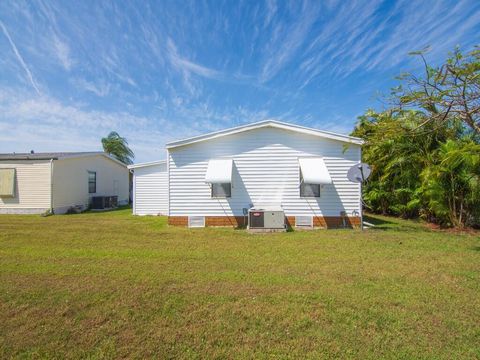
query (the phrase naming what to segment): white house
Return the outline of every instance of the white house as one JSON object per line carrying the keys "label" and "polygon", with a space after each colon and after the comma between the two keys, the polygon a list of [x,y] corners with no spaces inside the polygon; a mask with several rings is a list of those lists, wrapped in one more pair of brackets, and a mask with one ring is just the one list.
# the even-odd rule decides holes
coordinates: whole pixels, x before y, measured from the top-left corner
{"label": "white house", "polygon": [[[361,185],[347,180],[347,170],[361,161],[361,139],[344,135],[268,120],[169,143],[167,147],[167,166],[155,169],[147,164],[143,169],[148,172],[152,182],[142,181],[142,199],[148,194],[162,197],[154,211],[160,213],[160,207],[168,206],[167,213],[170,225],[193,226],[235,226],[244,224],[244,212],[252,207],[267,205],[283,210],[288,223],[292,226],[307,225],[323,227],[358,226],[361,222],[362,213],[361,200]],[[136,214],[142,206],[139,198],[134,200]],[[161,182],[154,178],[160,176],[159,169],[163,175]],[[168,184],[164,183],[165,171]],[[168,191],[160,191],[166,187]]]}
{"label": "white house", "polygon": [[152,162],[135,164],[128,167],[133,174],[133,215],[168,215],[168,181],[167,164],[166,160]]}
{"label": "white house", "polygon": [[118,204],[128,204],[129,194],[129,174],[126,165],[102,152],[68,152],[58,153],[0,154],[0,213],[42,213],[50,209],[57,214],[65,213],[70,207],[76,206],[82,208],[88,207],[91,197],[96,196],[118,196]]}

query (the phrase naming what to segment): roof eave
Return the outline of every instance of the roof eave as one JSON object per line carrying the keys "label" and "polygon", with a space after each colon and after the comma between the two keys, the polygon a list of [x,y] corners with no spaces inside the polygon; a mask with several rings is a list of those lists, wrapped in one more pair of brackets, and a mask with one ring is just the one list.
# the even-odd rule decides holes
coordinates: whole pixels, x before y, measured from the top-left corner
{"label": "roof eave", "polygon": [[35,161],[40,160],[38,161],[53,160],[58,160],[58,157],[51,157],[33,158],[26,157],[24,158],[16,157],[13,157],[9,158],[1,158],[0,161]]}
{"label": "roof eave", "polygon": [[165,164],[166,162],[166,160],[157,160],[159,161],[146,162],[142,163],[132,164],[127,166],[128,169],[133,169],[145,167],[158,165]]}
{"label": "roof eave", "polygon": [[345,135],[314,129],[272,120],[267,120],[238,127],[219,131],[168,143],[166,145],[167,150],[188,145],[217,138],[224,136],[231,135],[264,127],[270,126],[286,130],[294,131],[315,136],[318,136],[356,145],[363,145],[364,141],[362,139]]}
{"label": "roof eave", "polygon": [[92,153],[88,153],[75,155],[68,156],[70,155],[63,156],[53,160],[65,160],[81,158],[87,157],[100,156],[106,157],[108,159],[124,167],[128,167],[126,166],[128,165],[122,162],[110,155],[104,152],[90,152]]}

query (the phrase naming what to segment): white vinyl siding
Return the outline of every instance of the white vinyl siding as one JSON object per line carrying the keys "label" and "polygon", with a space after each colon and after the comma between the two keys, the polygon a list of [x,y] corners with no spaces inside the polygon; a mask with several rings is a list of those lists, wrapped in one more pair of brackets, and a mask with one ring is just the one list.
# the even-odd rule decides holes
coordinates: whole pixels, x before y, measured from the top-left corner
{"label": "white vinyl siding", "polygon": [[[230,135],[169,150],[170,216],[187,216],[191,215],[212,216],[239,216],[243,214],[242,209],[252,204],[281,204],[287,216],[307,215],[314,216],[339,216],[341,211],[346,211],[350,217],[354,211],[360,212],[360,185],[347,180],[346,175],[349,168],[360,161],[360,145],[351,144],[345,151],[344,142],[298,133],[291,131],[267,127]],[[334,184],[321,185],[321,198],[301,198],[299,189],[300,181],[300,172],[298,158],[322,156]],[[209,160],[218,158],[232,158],[233,168],[231,198],[212,198],[210,185],[205,182],[205,176]]]}
{"label": "white vinyl siding", "polygon": [[21,161],[10,160],[6,161],[0,161],[0,168],[11,168],[15,169],[14,189],[14,197],[0,197],[0,213],[40,213],[50,209],[51,197],[51,165],[49,160],[23,160]]}
{"label": "white vinyl siding", "polygon": [[167,167],[166,162],[162,164],[158,164],[135,168],[134,171],[134,215],[168,215],[168,182]]}

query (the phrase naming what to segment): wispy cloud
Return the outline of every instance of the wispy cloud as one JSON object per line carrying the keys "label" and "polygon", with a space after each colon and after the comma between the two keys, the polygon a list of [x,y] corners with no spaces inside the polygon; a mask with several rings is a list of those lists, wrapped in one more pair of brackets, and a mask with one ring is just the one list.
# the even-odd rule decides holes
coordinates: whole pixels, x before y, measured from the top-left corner
{"label": "wispy cloud", "polygon": [[[273,30],[273,36],[266,53],[266,60],[262,68],[260,78],[262,82],[266,82],[275,76],[287,62],[291,60],[294,55],[303,44],[307,37],[312,26],[317,18],[319,7],[317,6],[309,7],[307,2],[303,2],[303,4],[296,21],[290,26],[285,26],[281,23],[277,23]],[[275,13],[272,7],[267,14]]]}
{"label": "wispy cloud", "polygon": [[436,63],[458,44],[467,52],[477,43],[480,30],[480,2],[475,0],[401,0],[341,1],[279,0],[224,2],[214,0],[192,1],[186,7],[176,2],[134,1],[110,2],[61,2],[37,0],[31,2],[0,1],[0,51],[5,55],[0,57],[0,151],[38,144],[43,148],[50,144],[59,150],[96,145],[100,133],[117,130],[139,151],[138,160],[152,160],[164,154],[162,144],[166,141],[268,118],[349,133],[357,114],[377,104],[375,92],[385,92],[394,84],[393,77],[406,70],[416,71],[416,60],[408,57],[407,52],[431,45],[432,51],[427,55],[430,62]]}
{"label": "wispy cloud", "polygon": [[385,71],[409,62],[408,52],[422,48],[427,45],[432,45],[432,51],[430,55],[433,60],[442,59],[448,50],[452,50],[460,38],[464,40],[464,45],[471,45],[470,40],[465,44],[465,34],[472,33],[479,27],[480,6],[473,6],[471,1],[457,1],[453,7],[449,1],[439,1],[432,3],[419,1],[399,1],[391,4],[376,0],[367,3],[345,2],[335,9],[335,14],[318,32],[302,56],[302,60],[297,77],[303,78],[302,88],[319,78],[324,80],[334,75],[337,79],[346,78],[355,72],[376,71]]}
{"label": "wispy cloud", "polygon": [[0,119],[4,121],[10,121],[14,118],[16,123],[35,121],[35,122],[67,127],[78,127],[110,129],[127,126],[137,126],[142,127],[148,125],[148,119],[144,117],[140,117],[132,115],[126,112],[106,112],[84,109],[81,105],[69,104],[65,104],[57,99],[49,96],[43,95],[39,97],[32,97],[24,92],[0,91]]}
{"label": "wispy cloud", "polygon": [[73,61],[70,55],[70,48],[67,43],[61,40],[58,36],[54,35],[53,40],[53,48],[54,52],[60,63],[65,69],[65,70],[69,71],[73,65]]}
{"label": "wispy cloud", "polygon": [[173,66],[184,73],[192,73],[206,78],[219,80],[224,78],[223,74],[216,70],[209,68],[188,60],[182,57],[178,53],[177,47],[174,42],[171,38],[168,38],[167,43],[167,48],[170,61]]}
{"label": "wispy cloud", "polygon": [[264,25],[263,27],[266,28],[272,21],[277,12],[278,8],[277,5],[276,0],[267,0],[266,5],[266,9]]}
{"label": "wispy cloud", "polygon": [[[0,90],[0,142],[2,142],[2,151],[24,151],[29,149],[22,149],[23,144],[27,143],[39,150],[70,150],[79,149],[90,150],[100,146],[99,138],[112,130],[117,130],[125,136],[130,139],[134,133],[142,133],[145,137],[148,132],[156,134],[156,125],[148,118],[123,111],[115,111],[111,112],[87,109],[80,104],[67,104],[55,98],[45,95],[32,97],[26,92],[20,92]],[[136,137],[137,145],[141,145],[138,137]],[[18,139],[23,139],[20,143]]]}
{"label": "wispy cloud", "polygon": [[30,83],[36,92],[36,93],[40,95],[40,91],[37,85],[29,68],[22,57],[17,48],[7,29],[3,23],[4,22],[0,21],[0,26],[9,43],[18,61],[24,70],[27,76],[27,78]]}
{"label": "wispy cloud", "polygon": [[96,95],[100,97],[104,97],[108,95],[110,91],[110,85],[103,81],[90,82],[82,78],[78,78],[73,80],[73,82],[78,88],[95,94]]}

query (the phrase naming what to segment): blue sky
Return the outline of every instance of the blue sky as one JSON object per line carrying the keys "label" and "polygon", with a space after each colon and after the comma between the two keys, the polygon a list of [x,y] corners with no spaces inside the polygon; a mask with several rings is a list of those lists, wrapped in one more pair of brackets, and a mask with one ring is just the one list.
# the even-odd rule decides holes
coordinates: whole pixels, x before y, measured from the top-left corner
{"label": "blue sky", "polygon": [[0,2],[0,152],[101,150],[100,138],[113,129],[126,137],[137,156],[135,161],[148,161],[165,157],[164,144],[169,141],[269,118],[349,134],[358,116],[369,108],[381,108],[378,95],[388,93],[390,87],[395,84],[394,77],[403,71],[419,71],[419,61],[408,56],[408,52],[431,45],[428,60],[438,64],[457,44],[466,51],[480,42],[480,1],[299,1],[151,1],[57,1],[4,1]]}

